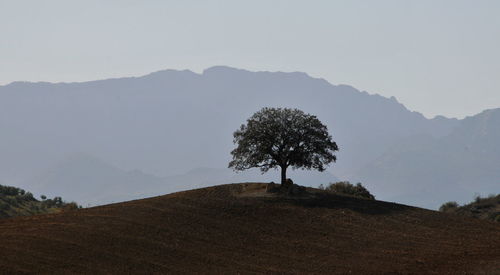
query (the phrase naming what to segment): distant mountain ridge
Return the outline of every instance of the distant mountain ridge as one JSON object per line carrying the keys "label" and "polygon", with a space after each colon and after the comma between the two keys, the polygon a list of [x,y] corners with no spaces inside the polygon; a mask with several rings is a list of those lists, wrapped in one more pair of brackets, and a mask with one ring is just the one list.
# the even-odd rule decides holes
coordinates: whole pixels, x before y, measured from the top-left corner
{"label": "distant mountain ridge", "polygon": [[[254,182],[258,180],[272,181],[276,178],[279,178],[278,171],[271,171],[263,175],[257,171],[246,171],[235,174],[230,169],[200,168],[193,169],[183,174],[165,177],[159,177],[145,173],[139,170],[125,171],[93,156],[81,153],[76,153],[70,155],[42,174],[29,179],[26,183],[37,182],[32,191],[38,194],[46,194],[50,196],[54,194],[65,194],[65,198],[78,202],[84,206],[92,206],[129,200],[148,197],[180,191],[228,183],[245,182]],[[290,171],[290,176],[301,182],[333,182],[338,179],[329,173],[322,173],[310,171]]]}
{"label": "distant mountain ridge", "polygon": [[500,109],[491,109],[477,115],[463,119],[449,135],[439,138],[425,137],[413,137],[412,141],[393,147],[377,160],[369,165],[360,169],[357,175],[359,180],[371,182],[379,191],[388,194],[392,193],[395,197],[403,195],[406,199],[411,198],[410,203],[430,205],[434,208],[438,207],[440,201],[458,201],[462,203],[469,201],[476,192],[484,195],[500,193]]}
{"label": "distant mountain ridge", "polygon": [[[394,186],[395,182],[380,182],[387,177],[376,173],[376,165],[395,145],[418,136],[425,136],[432,140],[449,136],[463,121],[438,116],[427,120],[422,114],[410,111],[395,99],[369,94],[346,85],[333,85],[322,79],[313,78],[304,73],[254,72],[216,65],[200,74],[189,71],[164,70],[139,77],[122,78],[76,83],[40,83],[18,82],[0,87],[0,129],[5,129],[0,138],[0,180],[13,183],[20,182],[27,188],[40,184],[31,180],[74,152],[82,152],[102,160],[124,171],[141,170],[144,174],[162,178],[185,173],[197,167],[225,168],[230,158],[233,131],[253,113],[265,106],[298,108],[315,115],[326,124],[340,148],[338,162],[328,170],[338,178],[350,180],[362,179],[368,189],[384,191],[384,186]],[[401,191],[384,194],[375,192],[375,196],[385,199],[394,198],[404,203],[413,185],[401,177]],[[414,201],[422,206],[429,205],[424,199],[425,195],[418,195]],[[323,182],[305,179],[300,184],[316,186]],[[440,184],[453,185],[453,180],[444,179]]]}

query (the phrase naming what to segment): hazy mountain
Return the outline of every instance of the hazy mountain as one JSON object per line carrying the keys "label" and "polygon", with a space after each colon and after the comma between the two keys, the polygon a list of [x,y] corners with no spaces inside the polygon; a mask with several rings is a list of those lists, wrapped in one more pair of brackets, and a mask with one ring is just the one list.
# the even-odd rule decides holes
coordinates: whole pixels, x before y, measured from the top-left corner
{"label": "hazy mountain", "polygon": [[436,208],[445,201],[456,200],[463,203],[471,200],[476,192],[485,195],[491,193],[495,194],[500,193],[500,109],[484,111],[480,114],[461,120],[459,124],[450,134],[440,138],[435,138],[428,136],[414,136],[401,141],[388,150],[385,154],[372,163],[359,170],[358,176],[360,180],[369,182],[375,193],[384,194],[384,198],[407,201],[409,203]]}
{"label": "hazy mountain", "polygon": [[34,185],[33,193],[38,194],[44,194],[50,197],[63,194],[65,199],[72,201],[76,201],[85,206],[114,202],[139,198],[149,195],[148,191],[163,186],[163,179],[143,173],[138,170],[128,172],[109,164],[102,160],[86,154],[72,154],[43,173],[27,181],[26,185]]}
{"label": "hazy mountain", "polygon": [[313,78],[304,73],[254,72],[219,66],[210,68],[199,74],[188,71],[165,70],[144,76],[77,83],[40,83],[18,82],[0,87],[0,181],[11,184],[25,182],[28,189],[33,189],[39,182],[29,180],[41,175],[72,153],[79,152],[94,156],[123,171],[141,170],[146,174],[162,177],[185,173],[197,167],[225,168],[230,158],[229,152],[233,148],[232,133],[254,112],[265,106],[295,107],[317,115],[327,126],[340,147],[338,163],[328,170],[341,179],[351,178],[361,169],[380,157],[392,146],[402,139],[418,135],[440,138],[449,134],[458,121],[441,117],[427,119],[419,113],[409,111],[394,98],[388,98],[359,91],[352,87],[344,85],[333,85],[322,79]]}
{"label": "hazy mountain", "polygon": [[[76,201],[85,206],[103,204],[136,199],[168,193],[222,184],[242,182],[271,181],[279,178],[278,171],[271,171],[263,175],[258,171],[253,170],[241,172],[236,174],[226,168],[197,168],[180,175],[165,177],[158,177],[146,174],[140,170],[126,171],[109,164],[102,160],[86,154],[78,153],[69,156],[42,174],[27,181],[24,185],[28,186],[35,183],[33,191],[37,197],[42,194],[52,197],[64,194],[65,200]],[[322,173],[311,171],[290,171],[290,175],[295,181],[305,185],[317,185],[324,182],[333,182],[338,179],[328,172]]]}

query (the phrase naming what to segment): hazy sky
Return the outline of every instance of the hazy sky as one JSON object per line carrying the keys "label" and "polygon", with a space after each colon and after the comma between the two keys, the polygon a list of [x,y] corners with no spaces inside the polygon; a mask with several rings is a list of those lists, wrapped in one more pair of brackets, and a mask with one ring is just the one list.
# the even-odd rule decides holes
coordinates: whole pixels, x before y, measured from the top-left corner
{"label": "hazy sky", "polygon": [[197,72],[214,65],[226,65],[253,70],[288,71],[304,71],[315,77],[321,77],[334,84],[348,84],[362,90],[387,96],[395,96],[410,109],[418,111],[429,117],[439,114],[456,117],[471,115],[487,108],[500,107],[500,1],[469,0],[387,1],[317,1],[265,0],[238,1],[94,0],[46,0],[42,1],[0,0],[0,86],[17,80],[40,81],[79,81],[124,76],[136,76],[163,69],[189,69]]}

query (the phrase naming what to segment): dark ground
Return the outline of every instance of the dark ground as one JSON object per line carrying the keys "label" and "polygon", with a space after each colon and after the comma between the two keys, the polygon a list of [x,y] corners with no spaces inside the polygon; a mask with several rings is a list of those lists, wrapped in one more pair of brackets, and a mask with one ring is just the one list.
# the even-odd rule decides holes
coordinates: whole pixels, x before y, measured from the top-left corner
{"label": "dark ground", "polygon": [[60,213],[0,220],[0,271],[5,274],[20,273],[98,273],[102,274],[145,273],[313,273],[317,274],[340,273],[486,274],[500,274],[500,227],[498,223],[383,202],[319,193],[315,195],[291,198],[265,193],[265,184],[233,184],[201,189],[152,198]]}

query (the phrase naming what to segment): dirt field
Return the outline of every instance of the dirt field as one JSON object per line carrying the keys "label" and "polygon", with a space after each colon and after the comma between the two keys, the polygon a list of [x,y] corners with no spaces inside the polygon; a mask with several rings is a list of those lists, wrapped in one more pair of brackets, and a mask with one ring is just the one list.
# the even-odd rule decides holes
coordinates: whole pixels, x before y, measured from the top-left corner
{"label": "dirt field", "polygon": [[293,273],[342,273],[487,274],[500,274],[500,225],[496,223],[420,209],[396,204],[329,195],[322,193],[306,198],[295,198],[264,196],[265,184],[234,184],[201,189],[152,198],[62,213],[0,220],[0,272],[7,274],[20,273],[91,273],[95,274],[154,273]]}

